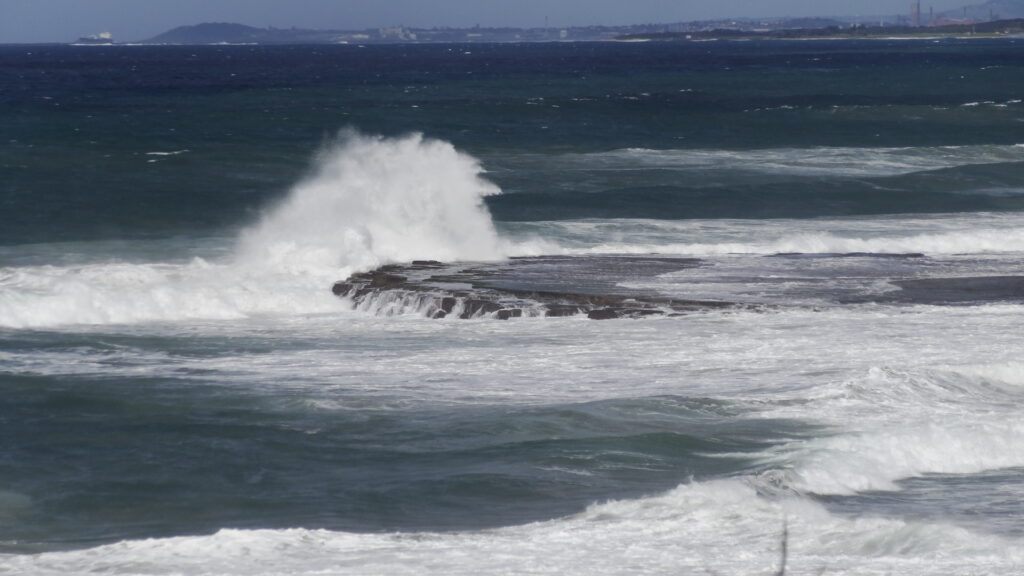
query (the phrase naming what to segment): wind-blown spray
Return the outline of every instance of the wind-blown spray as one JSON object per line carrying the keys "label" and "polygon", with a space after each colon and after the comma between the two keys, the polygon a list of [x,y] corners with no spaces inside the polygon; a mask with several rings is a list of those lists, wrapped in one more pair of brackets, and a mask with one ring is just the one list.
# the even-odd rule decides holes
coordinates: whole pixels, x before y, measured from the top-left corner
{"label": "wind-blown spray", "polygon": [[416,258],[484,260],[502,257],[501,243],[482,198],[500,193],[500,188],[482,178],[483,169],[478,160],[456,150],[450,143],[424,138],[420,133],[397,138],[363,135],[346,130],[337,141],[320,153],[313,174],[298,186],[256,226],[242,235],[238,252],[239,262],[268,266],[278,270],[302,272],[327,272],[333,277],[389,262],[409,261]]}
{"label": "wind-blown spray", "polygon": [[501,191],[482,177],[483,169],[478,160],[458,151],[449,143],[413,134],[396,138],[363,135],[348,130],[319,153],[312,174],[296,186],[254,226],[241,233],[233,254],[218,263],[196,258],[187,263],[97,263],[63,267],[39,266],[13,268],[0,277],[0,326],[21,327],[237,318],[255,314],[312,313],[338,310],[341,304],[330,292],[331,283],[350,274],[384,264],[415,259],[472,260],[499,259],[503,254],[502,245],[482,198]]}

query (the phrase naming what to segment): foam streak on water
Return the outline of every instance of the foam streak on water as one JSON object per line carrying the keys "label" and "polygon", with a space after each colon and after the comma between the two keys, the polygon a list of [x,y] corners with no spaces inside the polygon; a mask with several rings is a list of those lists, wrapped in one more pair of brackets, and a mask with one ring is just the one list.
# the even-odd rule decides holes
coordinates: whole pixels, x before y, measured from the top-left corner
{"label": "foam streak on water", "polygon": [[1024,232],[1020,225],[1020,216],[1015,213],[914,215],[838,218],[749,220],[722,219],[704,220],[599,219],[566,221],[505,223],[501,226],[509,236],[519,241],[519,251],[529,251],[533,241],[539,244],[533,251],[548,249],[570,254],[633,254],[656,253],[698,257],[734,254],[768,255],[782,253],[847,253],[856,252],[890,254],[919,253],[935,255],[1024,252]]}
{"label": "foam streak on water", "polygon": [[722,150],[656,150],[635,148],[602,153],[565,157],[566,167],[597,165],[604,169],[631,170],[661,168],[685,170],[712,169],[738,170],[772,174],[871,176],[886,176],[970,165],[1024,161],[1024,146],[975,145],[971,146],[924,147],[914,148],[864,148],[820,147],[800,149],[786,148],[742,151]]}

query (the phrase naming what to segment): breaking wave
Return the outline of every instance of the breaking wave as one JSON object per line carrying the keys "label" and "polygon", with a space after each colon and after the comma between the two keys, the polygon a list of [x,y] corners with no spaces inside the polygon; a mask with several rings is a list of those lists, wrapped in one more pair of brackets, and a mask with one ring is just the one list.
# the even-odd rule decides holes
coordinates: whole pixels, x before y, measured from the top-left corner
{"label": "breaking wave", "polygon": [[[898,490],[900,480],[931,474],[970,474],[1024,466],[1024,454],[1016,448],[1024,441],[1024,426],[1012,414],[1024,396],[1022,366],[1018,363],[998,363],[987,365],[906,370],[875,366],[857,378],[824,386],[800,400],[801,410],[811,408],[824,422],[844,429],[842,433],[784,446],[773,459],[777,465],[765,480],[770,483],[817,494],[848,495],[878,490]],[[786,406],[770,413],[774,416],[787,416],[792,407]]]}
{"label": "breaking wave", "polygon": [[14,576],[106,572],[120,573],[163,572],[194,575],[273,574],[425,574],[470,575],[497,573],[626,575],[630,574],[759,574],[784,572],[779,558],[784,516],[787,520],[788,567],[792,572],[841,574],[894,573],[910,576],[944,573],[1016,574],[1024,557],[1013,540],[976,533],[952,525],[881,518],[843,518],[808,500],[768,501],[739,479],[685,484],[661,496],[597,504],[573,517],[489,531],[453,533],[362,534],[321,530],[222,530],[213,535],[122,542],[88,550],[5,557],[7,564],[0,572]]}
{"label": "breaking wave", "polygon": [[390,262],[419,258],[488,260],[502,257],[505,252],[482,198],[500,193],[500,189],[483,178],[481,163],[447,143],[414,134],[396,138],[368,136],[349,131],[319,153],[310,176],[295,186],[281,202],[266,212],[261,221],[242,233],[232,254],[219,262],[197,258],[184,262],[128,263],[116,261],[62,266],[23,266],[0,269],[0,326],[19,327],[239,318],[255,314],[315,313],[339,310],[339,301],[328,292],[331,283],[352,273]]}
{"label": "breaking wave", "polygon": [[371,137],[348,131],[339,143],[319,154],[314,175],[294,188],[288,197],[265,216],[259,224],[241,235],[237,261],[245,266],[312,273],[366,270],[387,262],[408,261],[417,258],[486,260],[502,257],[501,243],[482,198],[501,193],[499,188],[481,177],[483,170],[478,160],[457,151],[450,143],[428,139],[419,134],[398,138]]}

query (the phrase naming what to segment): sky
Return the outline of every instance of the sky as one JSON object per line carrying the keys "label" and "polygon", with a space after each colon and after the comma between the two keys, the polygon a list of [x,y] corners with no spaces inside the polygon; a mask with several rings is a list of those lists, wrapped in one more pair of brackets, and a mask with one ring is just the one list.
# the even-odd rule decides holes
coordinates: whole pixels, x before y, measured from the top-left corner
{"label": "sky", "polygon": [[[908,13],[911,0],[0,0],[0,43],[68,42],[84,36],[108,32],[119,42],[147,39],[177,26],[211,22],[233,22],[259,27],[330,29],[359,29],[398,26],[427,28],[444,26],[459,27],[483,26],[542,27],[546,22],[553,27],[674,22],[717,18],[750,17],[903,14]],[[922,0],[922,13],[932,6],[936,12],[975,3],[981,0]]]}

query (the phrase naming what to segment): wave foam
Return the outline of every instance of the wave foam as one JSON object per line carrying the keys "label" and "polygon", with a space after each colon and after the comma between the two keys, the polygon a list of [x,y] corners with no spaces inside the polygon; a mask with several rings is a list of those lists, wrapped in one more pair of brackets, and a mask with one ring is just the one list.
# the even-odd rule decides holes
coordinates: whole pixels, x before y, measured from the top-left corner
{"label": "wave foam", "polygon": [[752,221],[748,220],[708,220],[674,221],[634,219],[561,221],[506,224],[510,235],[520,240],[515,249],[526,252],[531,245],[561,254],[674,254],[697,257],[736,254],[767,255],[785,253],[824,254],[828,253],[925,254],[931,255],[974,254],[1000,254],[1024,252],[1024,233],[1017,214],[976,214],[972,215],[941,215],[929,217],[822,219],[800,220],[785,219]]}
{"label": "wave foam", "polygon": [[458,151],[448,142],[426,139],[420,133],[400,138],[369,137],[349,132],[334,146],[320,154],[314,175],[300,184],[255,227],[243,233],[239,246],[239,261],[248,266],[265,266],[275,270],[310,271],[330,270],[336,277],[339,271],[367,270],[386,262],[410,261],[417,258],[482,260],[500,258],[504,252],[482,198],[501,193],[499,188],[481,177],[483,169],[477,160]]}
{"label": "wave foam", "polygon": [[788,569],[796,573],[862,574],[887,573],[906,576],[945,573],[1015,574],[1024,558],[1016,543],[995,536],[976,534],[954,526],[878,518],[846,518],[835,516],[816,503],[802,499],[771,500],[759,496],[751,486],[737,479],[683,485],[660,496],[598,504],[573,517],[495,530],[455,533],[356,534],[318,530],[223,530],[211,536],[184,537],[120,543],[87,550],[6,557],[0,572],[11,576],[90,573],[207,575],[318,574],[418,574],[472,575],[497,573],[622,575],[631,574],[766,574],[779,569],[783,519],[788,523]]}
{"label": "wave foam", "polygon": [[638,163],[648,168],[690,168],[736,170],[782,174],[872,176],[888,176],[963,166],[1024,161],[1024,148],[1019,145],[973,145],[965,146],[864,148],[846,147],[826,147],[741,150],[693,149],[687,150],[630,148],[611,152],[588,155],[606,165],[633,167]]}
{"label": "wave foam", "polygon": [[339,310],[341,305],[328,291],[334,280],[390,262],[424,258],[450,260],[502,258],[504,250],[482,198],[501,191],[481,176],[483,170],[477,160],[456,150],[451,144],[414,134],[399,138],[372,137],[348,132],[318,155],[312,175],[294,187],[285,199],[266,213],[262,220],[239,237],[234,255],[218,263],[197,258],[185,264],[155,263],[105,263],[64,266],[35,266],[0,269],[0,326],[21,328],[79,324],[98,324],[197,319],[230,319],[265,313],[316,313]]}
{"label": "wave foam", "polygon": [[[712,255],[741,253],[752,254],[803,253],[857,253],[897,254],[906,253],[944,254],[977,253],[1000,253],[1024,251],[1024,230],[1011,231],[999,230],[980,230],[969,232],[957,232],[876,238],[845,237],[827,233],[808,233],[788,235],[756,243],[684,244],[667,247],[672,251],[683,254]],[[598,246],[597,250],[606,250],[609,246]]]}
{"label": "wave foam", "polygon": [[786,446],[772,459],[784,473],[773,471],[768,479],[799,491],[821,494],[851,494],[873,490],[896,490],[898,480],[930,474],[967,474],[1024,466],[1024,424],[1016,416],[1016,408],[1024,398],[1020,365],[1000,364],[994,366],[906,371],[873,367],[864,377],[836,386],[827,386],[811,400],[814,412],[820,414],[824,421],[843,428],[843,433]]}

